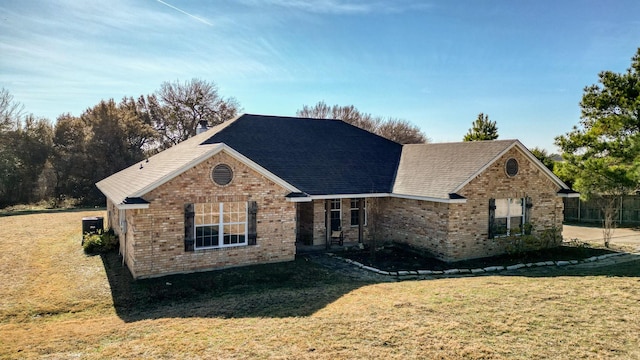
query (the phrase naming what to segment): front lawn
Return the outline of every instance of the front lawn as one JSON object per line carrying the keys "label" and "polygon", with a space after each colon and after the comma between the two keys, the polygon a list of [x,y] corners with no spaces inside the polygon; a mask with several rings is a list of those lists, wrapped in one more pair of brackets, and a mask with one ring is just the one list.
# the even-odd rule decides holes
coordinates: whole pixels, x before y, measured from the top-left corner
{"label": "front lawn", "polygon": [[104,216],[104,212],[70,212],[0,217],[0,359],[140,359],[144,358],[305,359],[437,359],[640,358],[640,305],[640,260],[611,267],[583,269],[550,268],[543,273],[534,271],[515,274],[381,283],[357,281],[301,258],[293,262],[138,281],[132,281],[116,255],[86,256],[80,246],[80,219],[84,216]]}

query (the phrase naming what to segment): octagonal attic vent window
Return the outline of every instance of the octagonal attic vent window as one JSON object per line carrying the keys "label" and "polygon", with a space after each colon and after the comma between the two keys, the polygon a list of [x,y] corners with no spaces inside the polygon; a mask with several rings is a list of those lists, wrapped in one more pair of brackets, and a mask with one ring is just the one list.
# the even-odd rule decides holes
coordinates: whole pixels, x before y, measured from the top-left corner
{"label": "octagonal attic vent window", "polygon": [[212,178],[215,183],[220,186],[224,186],[229,184],[233,178],[233,172],[230,166],[223,164],[219,164],[214,167],[212,171]]}
{"label": "octagonal attic vent window", "polygon": [[518,163],[516,159],[512,158],[511,158],[507,160],[505,167],[507,175],[511,177],[516,176],[518,173]]}

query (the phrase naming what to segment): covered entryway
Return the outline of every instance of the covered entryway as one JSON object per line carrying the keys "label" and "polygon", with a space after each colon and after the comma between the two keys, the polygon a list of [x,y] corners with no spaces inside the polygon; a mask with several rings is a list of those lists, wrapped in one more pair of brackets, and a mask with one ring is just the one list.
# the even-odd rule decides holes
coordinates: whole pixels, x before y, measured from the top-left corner
{"label": "covered entryway", "polygon": [[316,199],[306,202],[297,202],[296,215],[296,244],[299,253],[311,250],[323,250],[338,246],[336,241],[332,242],[332,235],[340,234],[344,244],[353,245],[365,242],[368,235],[366,206],[366,198],[346,198]]}

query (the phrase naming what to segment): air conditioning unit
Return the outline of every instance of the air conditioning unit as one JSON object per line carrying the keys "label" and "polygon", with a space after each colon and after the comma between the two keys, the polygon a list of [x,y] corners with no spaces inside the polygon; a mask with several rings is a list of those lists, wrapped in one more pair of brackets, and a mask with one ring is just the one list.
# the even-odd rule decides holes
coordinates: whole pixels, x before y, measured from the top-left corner
{"label": "air conditioning unit", "polygon": [[82,217],[82,230],[83,236],[89,234],[95,234],[103,231],[104,227],[104,221],[103,217]]}

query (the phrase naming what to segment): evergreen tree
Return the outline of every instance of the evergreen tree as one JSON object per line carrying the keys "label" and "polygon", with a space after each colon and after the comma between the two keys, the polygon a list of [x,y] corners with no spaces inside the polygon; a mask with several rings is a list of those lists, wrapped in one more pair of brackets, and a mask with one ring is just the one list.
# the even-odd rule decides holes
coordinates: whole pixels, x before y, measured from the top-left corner
{"label": "evergreen tree", "polygon": [[497,126],[495,121],[490,121],[488,115],[480,113],[475,121],[473,122],[472,127],[464,137],[463,140],[468,141],[494,140],[498,138],[498,131]]}
{"label": "evergreen tree", "polygon": [[580,127],[576,126],[568,133],[556,138],[556,143],[563,151],[563,157],[566,161],[558,169],[559,173],[571,176],[574,185],[584,198],[593,198],[600,202],[604,220],[603,224],[605,246],[608,246],[612,228],[615,224],[615,217],[619,207],[619,200],[622,196],[640,188],[640,48],[637,49],[630,68],[624,73],[615,73],[611,71],[604,71],[599,74],[599,84],[586,87],[580,104],[581,110]]}

